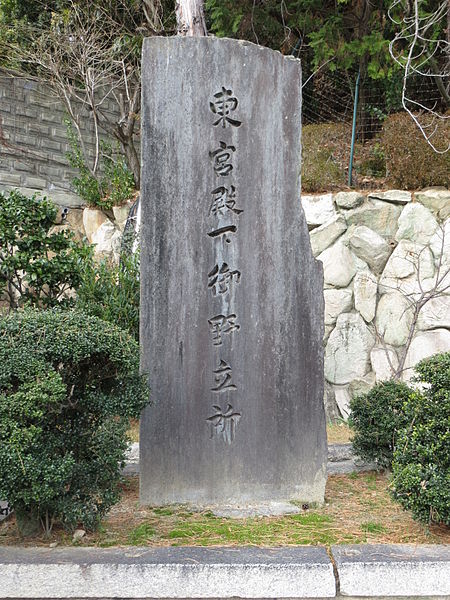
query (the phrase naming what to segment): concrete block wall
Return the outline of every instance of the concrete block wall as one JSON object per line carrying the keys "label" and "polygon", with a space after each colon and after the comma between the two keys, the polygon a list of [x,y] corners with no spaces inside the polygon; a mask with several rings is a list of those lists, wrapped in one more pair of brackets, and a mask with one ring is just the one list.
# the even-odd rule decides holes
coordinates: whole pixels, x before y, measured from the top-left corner
{"label": "concrete block wall", "polygon": [[[81,206],[82,202],[73,192],[71,181],[78,173],[69,166],[66,154],[69,149],[67,138],[67,131],[64,120],[68,115],[63,103],[53,95],[50,88],[38,82],[12,76],[0,70],[0,191],[12,188],[18,188],[22,191],[41,191],[45,194],[51,194],[53,200],[59,204],[71,206]],[[93,123],[86,108],[79,105],[77,109],[82,117],[82,134],[90,157],[94,157]],[[112,100],[104,107],[114,118],[115,108]]]}

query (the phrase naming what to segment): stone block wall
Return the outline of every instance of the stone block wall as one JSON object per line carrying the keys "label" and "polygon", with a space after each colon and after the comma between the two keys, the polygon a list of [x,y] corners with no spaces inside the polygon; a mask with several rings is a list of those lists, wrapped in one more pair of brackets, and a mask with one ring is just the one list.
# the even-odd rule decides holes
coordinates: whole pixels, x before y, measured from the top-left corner
{"label": "stone block wall", "polygon": [[[18,188],[25,193],[40,191],[50,196],[58,204],[72,207],[81,206],[81,199],[72,191],[71,181],[78,173],[69,166],[66,156],[68,149],[67,132],[64,120],[67,115],[64,105],[56,97],[52,96],[48,87],[37,82],[11,76],[0,70],[0,192],[12,187]],[[93,157],[94,150],[93,137],[93,125],[86,109],[76,107],[81,116],[83,138],[90,157]],[[114,114],[114,105],[111,101],[105,108],[110,114]]]}
{"label": "stone block wall", "polygon": [[[354,191],[313,196],[303,195],[302,200],[308,222],[313,253],[324,264],[326,406],[329,419],[348,416],[349,401],[353,395],[367,390],[376,382],[390,378],[406,355],[401,378],[407,381],[413,375],[412,368],[419,360],[437,352],[450,351],[450,192],[443,188],[431,188],[414,193],[396,190],[366,193]],[[440,281],[438,288],[443,292],[425,304],[414,328],[414,306]],[[410,334],[412,340],[406,353]]]}

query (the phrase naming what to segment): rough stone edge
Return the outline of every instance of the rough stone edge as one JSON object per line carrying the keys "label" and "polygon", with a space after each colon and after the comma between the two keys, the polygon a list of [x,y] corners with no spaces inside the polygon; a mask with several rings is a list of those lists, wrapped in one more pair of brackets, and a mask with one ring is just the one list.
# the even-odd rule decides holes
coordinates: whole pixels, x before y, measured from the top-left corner
{"label": "rough stone edge", "polygon": [[267,549],[243,548],[239,549],[229,548],[204,549],[200,548],[123,548],[117,549],[75,548],[65,549],[13,548],[0,548],[0,598],[58,598],[62,599],[71,598],[206,598],[335,598],[336,590],[332,564],[324,548],[310,547]]}
{"label": "rough stone edge", "polygon": [[359,597],[377,597],[381,596],[390,597],[450,597],[450,547],[445,545],[413,545],[376,544],[368,545],[334,546],[330,549],[339,578],[339,590],[341,595]]}

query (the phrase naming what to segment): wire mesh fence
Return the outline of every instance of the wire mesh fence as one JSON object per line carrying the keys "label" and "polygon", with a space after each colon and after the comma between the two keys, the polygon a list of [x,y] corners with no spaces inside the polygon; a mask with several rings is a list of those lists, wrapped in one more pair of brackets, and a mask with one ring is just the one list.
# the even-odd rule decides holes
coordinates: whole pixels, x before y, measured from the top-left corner
{"label": "wire mesh fence", "polygon": [[[305,77],[303,88],[304,157],[311,149],[323,164],[324,180],[332,187],[344,187],[350,185],[358,187],[378,187],[383,185],[386,177],[386,168],[383,143],[383,128],[389,116],[395,113],[406,113],[402,105],[402,74],[388,80],[384,79],[374,80],[366,77],[360,81],[355,115],[355,95],[358,73],[354,71],[336,71],[319,72]],[[408,81],[408,96],[430,109],[445,114],[445,104],[434,79],[430,77],[415,77]],[[321,182],[316,180],[321,173],[319,168],[319,173],[315,174],[312,181],[304,173],[304,187],[310,191],[320,191]],[[353,166],[352,181],[348,181],[351,156],[353,120],[355,123],[355,154],[352,162]],[[333,173],[335,179],[330,182],[330,169]]]}

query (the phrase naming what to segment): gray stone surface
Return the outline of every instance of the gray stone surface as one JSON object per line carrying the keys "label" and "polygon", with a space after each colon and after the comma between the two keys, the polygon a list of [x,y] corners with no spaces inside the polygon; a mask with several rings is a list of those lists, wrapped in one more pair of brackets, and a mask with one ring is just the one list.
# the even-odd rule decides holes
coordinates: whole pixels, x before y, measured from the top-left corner
{"label": "gray stone surface", "polygon": [[333,202],[333,197],[331,193],[319,195],[302,195],[302,204],[308,226],[315,227],[322,225],[334,218],[336,214],[335,208]]}
{"label": "gray stone surface", "polygon": [[381,273],[392,251],[391,247],[381,236],[371,229],[363,225],[355,228],[349,236],[349,243],[356,256],[367,263],[374,273]]}
{"label": "gray stone surface", "polygon": [[340,587],[340,593],[344,596],[445,596],[450,595],[450,548],[446,546],[388,545],[373,545],[333,546],[332,552],[339,575]]}
{"label": "gray stone surface", "polygon": [[[351,450],[351,443],[347,444],[328,444],[328,454],[327,473],[348,473],[357,470],[372,470],[377,468],[373,463],[365,463],[356,459]],[[123,475],[130,476],[139,474],[139,443],[132,443],[127,454],[126,465],[123,471]],[[282,512],[280,513],[285,515],[287,506],[295,512],[295,505],[287,503],[273,502],[264,504],[254,505],[248,508],[254,514],[262,515],[267,514],[269,510]],[[330,396],[330,402],[335,403],[335,397],[333,388],[330,384],[326,383],[326,389]],[[342,416],[338,411],[336,406],[335,412],[327,414],[328,418],[338,419]],[[366,383],[366,387],[362,389],[358,389],[356,393],[361,393],[370,389],[370,384]],[[228,516],[230,516],[233,507],[222,506],[221,509],[228,511]],[[345,446],[345,456],[342,456],[342,446]],[[373,378],[372,385],[376,382]]]}
{"label": "gray stone surface", "polygon": [[322,252],[327,248],[343,233],[344,233],[347,227],[344,217],[341,215],[337,215],[322,225],[314,229],[310,233],[310,237],[313,254],[316,256]]}
{"label": "gray stone surface", "polygon": [[0,548],[0,598],[219,598],[317,598],[334,597],[336,588],[332,565],[324,548],[305,547],[264,549],[254,548],[159,548],[151,549],[134,547],[115,549],[81,548],[59,549],[23,548]]}
{"label": "gray stone surface", "polygon": [[327,342],[325,354],[325,377],[329,382],[340,385],[350,383],[353,379],[366,376],[370,369],[370,352],[375,342],[374,335],[358,313],[343,313],[337,317],[336,325]]}
{"label": "gray stone surface", "polygon": [[[306,220],[299,202],[301,78],[300,62],[251,43],[213,38],[152,38],[144,40],[143,65],[143,136],[141,288],[141,341],[143,348],[142,370],[149,373],[153,402],[141,419],[141,502],[151,504],[178,502],[237,504],[284,500],[323,501],[326,471],[326,443],[323,401],[323,279],[321,266],[312,256]],[[220,94],[226,94],[229,122],[221,115]],[[233,227],[219,236],[218,229]],[[226,201],[219,194],[228,194]]]}
{"label": "gray stone surface", "polygon": [[397,204],[406,204],[412,201],[412,195],[410,191],[396,190],[389,190],[387,191],[378,191],[370,192],[368,196],[370,200],[371,199],[376,199],[394,203]]}
{"label": "gray stone surface", "polygon": [[0,501],[0,522],[7,518],[10,513],[10,510],[6,501]]}

